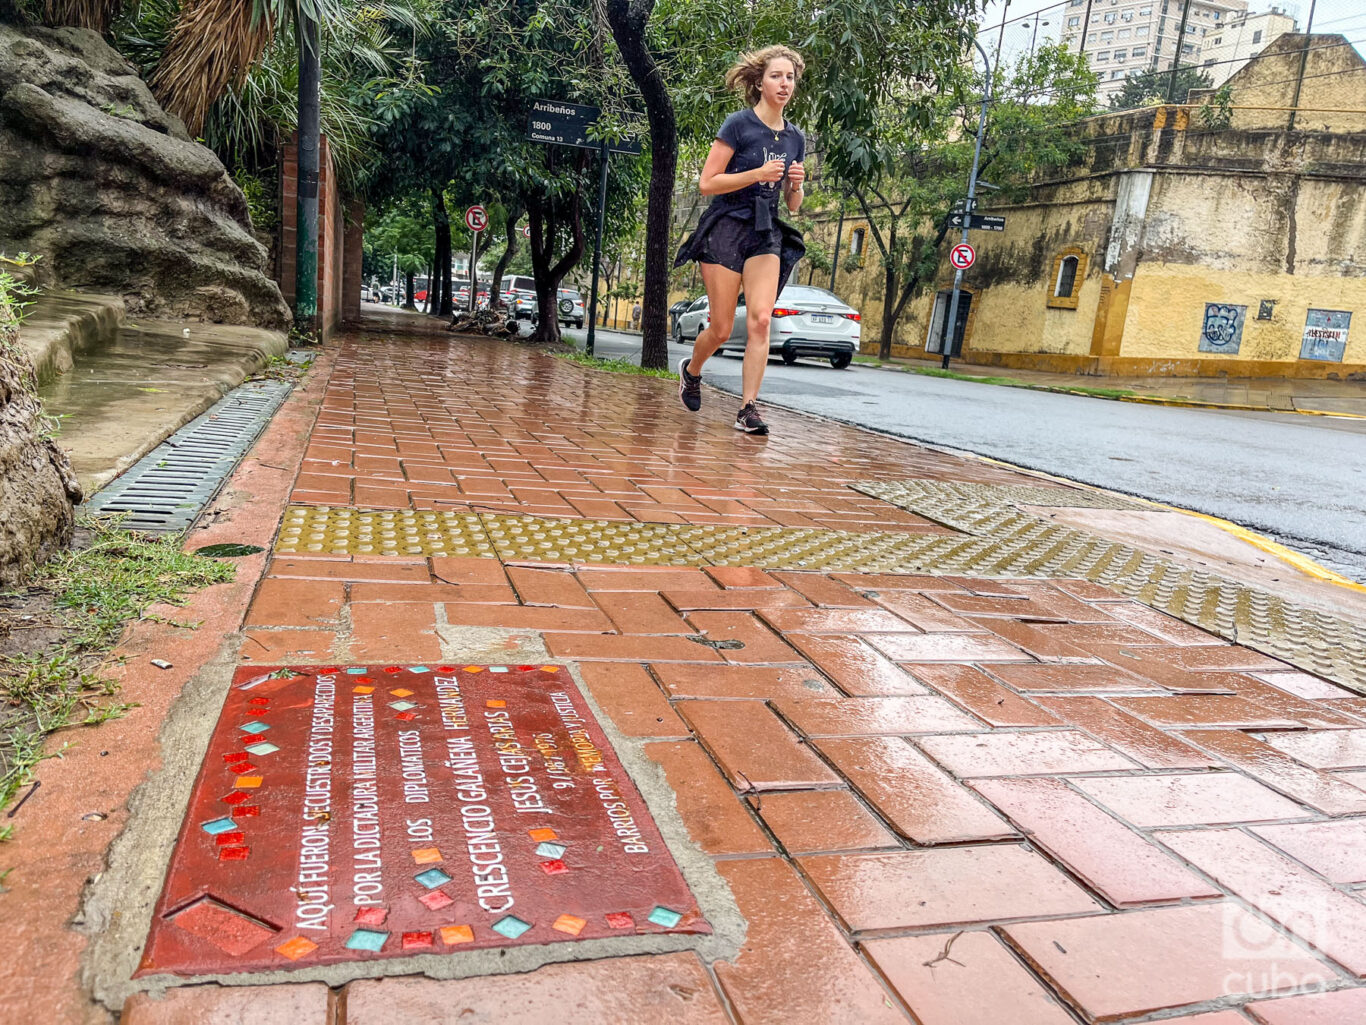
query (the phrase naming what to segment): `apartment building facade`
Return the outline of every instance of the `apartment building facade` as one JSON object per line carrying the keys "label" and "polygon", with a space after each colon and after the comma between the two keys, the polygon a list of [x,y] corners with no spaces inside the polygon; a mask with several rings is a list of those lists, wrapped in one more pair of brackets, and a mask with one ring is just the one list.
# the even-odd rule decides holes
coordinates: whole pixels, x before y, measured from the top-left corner
{"label": "apartment building facade", "polygon": [[1210,77],[1214,88],[1220,87],[1249,60],[1256,56],[1272,41],[1284,33],[1297,31],[1297,24],[1294,18],[1280,9],[1273,7],[1267,12],[1234,14],[1228,17],[1218,30],[1210,33],[1201,49],[1201,68]]}
{"label": "apartment building facade", "polygon": [[1192,0],[1182,32],[1183,0],[1072,0],[1063,12],[1062,41],[1071,48],[1087,53],[1100,79],[1098,90],[1102,102],[1123,87],[1123,80],[1133,73],[1171,68],[1179,56],[1181,65],[1202,64],[1202,51],[1234,16],[1247,13],[1247,0]]}

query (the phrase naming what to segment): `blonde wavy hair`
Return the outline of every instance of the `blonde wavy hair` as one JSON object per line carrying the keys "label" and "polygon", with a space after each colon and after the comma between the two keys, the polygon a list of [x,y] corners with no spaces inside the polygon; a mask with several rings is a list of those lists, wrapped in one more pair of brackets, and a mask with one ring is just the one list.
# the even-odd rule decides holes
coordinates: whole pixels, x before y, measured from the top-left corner
{"label": "blonde wavy hair", "polygon": [[758,104],[762,96],[761,84],[768,65],[773,59],[788,59],[794,66],[795,82],[799,84],[805,68],[805,61],[795,50],[783,45],[773,45],[754,51],[742,53],[735,64],[725,76],[725,88],[743,93],[746,102],[752,106]]}

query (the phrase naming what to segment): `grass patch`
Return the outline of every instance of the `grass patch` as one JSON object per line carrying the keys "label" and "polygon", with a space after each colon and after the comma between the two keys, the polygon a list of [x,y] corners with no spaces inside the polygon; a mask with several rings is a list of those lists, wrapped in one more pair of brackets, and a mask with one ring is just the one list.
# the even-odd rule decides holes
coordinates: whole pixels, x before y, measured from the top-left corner
{"label": "grass patch", "polygon": [[608,372],[673,380],[678,380],[678,373],[665,369],[651,369],[643,368],[626,359],[612,359],[590,356],[580,349],[552,353],[557,357],[565,359],[585,367]]}
{"label": "grass patch", "polygon": [[[123,714],[132,706],[117,701],[118,685],[105,676],[109,655],[128,623],[149,617],[147,610],[154,604],[182,605],[193,589],[233,579],[232,565],[181,552],[179,536],[156,537],[119,530],[115,523],[104,521],[84,526],[80,545],[50,560],[23,589],[0,595],[0,809],[8,806],[42,758],[45,737],[66,727],[96,725]],[[190,630],[199,624],[160,620]]]}

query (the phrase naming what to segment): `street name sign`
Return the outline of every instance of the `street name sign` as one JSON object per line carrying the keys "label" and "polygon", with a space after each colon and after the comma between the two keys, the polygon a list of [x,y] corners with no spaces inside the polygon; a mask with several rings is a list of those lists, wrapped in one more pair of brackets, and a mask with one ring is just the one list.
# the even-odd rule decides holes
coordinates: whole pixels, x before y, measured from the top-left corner
{"label": "street name sign", "polygon": [[966,220],[966,227],[970,230],[1004,231],[1006,224],[1006,220],[1004,216],[975,214],[967,215],[961,212],[954,212],[949,217],[949,227],[956,229],[960,229],[964,227]]}
{"label": "street name sign", "polygon": [[950,261],[953,267],[959,270],[966,270],[974,264],[976,257],[975,249],[967,243],[961,243],[954,246],[950,254]]}
{"label": "street name sign", "polygon": [[[529,115],[528,138],[532,141],[600,150],[603,141],[589,138],[589,131],[601,116],[600,108],[560,101],[536,100]],[[639,139],[623,139],[607,142],[608,149],[615,152],[638,154],[643,150]]]}

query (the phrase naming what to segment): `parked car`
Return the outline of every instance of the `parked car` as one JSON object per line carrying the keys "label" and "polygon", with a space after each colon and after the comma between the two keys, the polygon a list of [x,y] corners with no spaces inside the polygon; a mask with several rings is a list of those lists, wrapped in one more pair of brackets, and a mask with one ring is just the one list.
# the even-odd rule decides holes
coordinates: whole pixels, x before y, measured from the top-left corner
{"label": "parked car", "polygon": [[534,290],[513,289],[508,304],[509,310],[515,319],[521,319],[534,320],[537,308],[537,297]]}
{"label": "parked car", "polygon": [[683,312],[685,312],[692,303],[686,299],[673,303],[668,310],[670,335],[676,339],[678,322]]}
{"label": "parked car", "polygon": [[[861,334],[861,314],[828,290],[812,286],[789,284],[777,297],[770,324],[770,352],[790,364],[803,357],[827,358],[835,369],[847,368],[858,348]],[[743,353],[747,340],[747,312],[742,295],[731,334],[719,350]]]}
{"label": "parked car", "polygon": [[709,308],[707,296],[703,295],[688,305],[677,317],[673,331],[673,340],[679,344],[694,342],[698,334],[709,325]]}
{"label": "parked car", "polygon": [[[557,294],[557,320],[562,324],[572,324],[577,328],[581,329],[585,322],[585,308],[581,294],[575,289],[560,288]],[[539,317],[539,313],[533,294],[531,320],[535,324]]]}

